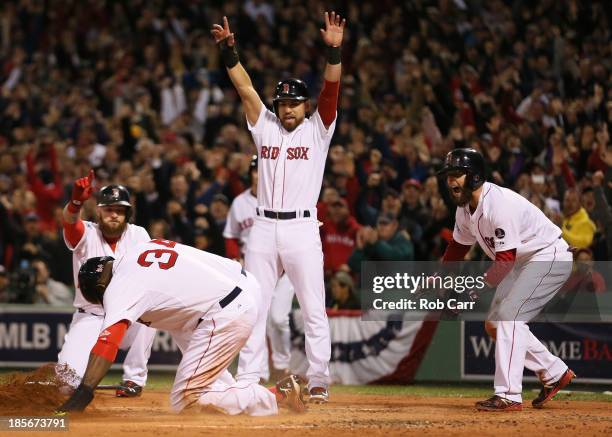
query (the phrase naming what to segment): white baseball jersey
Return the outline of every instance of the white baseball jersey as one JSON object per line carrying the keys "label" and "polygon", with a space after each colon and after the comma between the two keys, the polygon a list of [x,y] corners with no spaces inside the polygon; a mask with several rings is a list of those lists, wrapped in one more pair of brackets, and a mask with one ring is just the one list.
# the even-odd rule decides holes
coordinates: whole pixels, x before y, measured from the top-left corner
{"label": "white baseball jersey", "polygon": [[233,201],[230,208],[223,234],[224,237],[230,239],[239,239],[241,246],[241,251],[243,255],[246,251],[246,247],[249,234],[254,222],[254,217],[256,213],[257,202],[257,198],[251,193],[251,189],[249,188],[237,196]]}
{"label": "white baseball jersey", "polygon": [[139,321],[149,326],[170,331],[193,331],[198,322],[210,309],[231,292],[244,277],[240,263],[181,244],[166,240],[154,240],[133,246],[122,258],[115,261],[113,268],[113,277],[104,295],[103,303],[105,314],[103,329],[124,319],[132,322]]}
{"label": "white baseball jersey", "polygon": [[336,120],[326,129],[317,110],[310,118],[306,118],[293,132],[286,131],[275,114],[263,105],[257,123],[253,126],[247,121],[248,127],[252,134],[258,153],[258,173],[259,179],[257,195],[258,205],[268,209],[279,211],[291,211],[315,208],[319,196],[328,150],[335,127]]}
{"label": "white baseball jersey", "polygon": [[87,308],[93,313],[103,315],[103,310],[101,306],[92,304],[84,298],[78,286],[78,273],[81,266],[87,259],[100,256],[111,256],[117,259],[125,254],[129,248],[138,243],[148,241],[151,239],[148,233],[144,228],[132,224],[128,224],[123,234],[116,244],[114,252],[103,236],[98,224],[87,221],[83,221],[85,229],[83,236],[76,246],[72,247],[64,233],[64,240],[66,245],[73,253],[73,271],[74,281],[76,288],[75,293],[75,297],[73,305],[78,308]]}
{"label": "white baseball jersey", "polygon": [[482,193],[477,207],[474,213],[470,214],[469,205],[457,208],[453,238],[458,243],[471,246],[477,241],[482,249],[491,259],[495,259],[495,253],[512,249],[516,249],[517,259],[526,259],[539,250],[549,246],[557,240],[561,234],[561,229],[552,223],[543,212],[522,196],[511,190],[486,182],[483,186]]}

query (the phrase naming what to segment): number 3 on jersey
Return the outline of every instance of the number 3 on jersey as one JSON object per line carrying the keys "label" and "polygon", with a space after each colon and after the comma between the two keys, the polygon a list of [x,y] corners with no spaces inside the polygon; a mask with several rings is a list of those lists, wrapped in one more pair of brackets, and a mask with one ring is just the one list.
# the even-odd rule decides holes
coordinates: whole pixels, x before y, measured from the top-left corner
{"label": "number 3 on jersey", "polygon": [[153,249],[147,250],[141,253],[137,260],[138,264],[144,267],[149,267],[156,262],[160,269],[168,270],[174,266],[178,257],[178,253],[172,249],[177,243],[173,241],[160,239],[154,239],[150,242],[169,248],[167,249]]}

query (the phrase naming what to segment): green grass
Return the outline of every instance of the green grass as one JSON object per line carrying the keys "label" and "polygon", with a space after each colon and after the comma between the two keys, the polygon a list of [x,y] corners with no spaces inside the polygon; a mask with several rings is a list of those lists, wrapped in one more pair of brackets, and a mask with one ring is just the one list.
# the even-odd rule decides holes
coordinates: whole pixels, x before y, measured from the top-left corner
{"label": "green grass", "polygon": [[[435,397],[478,398],[484,398],[492,395],[492,384],[480,383],[476,384],[470,383],[451,383],[447,384],[433,383],[418,383],[413,385],[395,386],[370,385],[360,386],[334,386],[333,391],[339,393],[369,395],[400,396],[405,395],[412,396]],[[607,387],[582,385],[574,384],[571,388],[571,393],[560,393],[554,398],[560,400],[601,401],[612,402],[612,395],[602,394]],[[533,399],[537,394],[535,390],[539,390],[540,386],[533,384],[525,384],[523,388],[523,397],[527,400]]]}
{"label": "green grass", "polygon": [[[446,397],[467,398],[484,398],[492,395],[492,384],[482,383],[451,383],[447,384],[433,383],[418,383],[413,385],[366,385],[350,386],[336,385],[331,388],[333,393],[344,394],[398,396]],[[612,402],[612,395],[606,395],[602,392],[610,388],[606,386],[572,384],[570,394],[560,393],[555,398],[559,400],[602,401]],[[148,388],[163,390],[170,390],[174,379],[174,373],[168,372],[150,372],[147,384]],[[528,400],[532,399],[538,394],[532,390],[539,390],[539,386],[535,384],[525,384],[523,388],[524,398]],[[102,384],[113,384],[119,382],[121,378],[121,372],[112,372],[103,380]]]}
{"label": "green grass", "polygon": [[[459,398],[484,398],[492,395],[492,384],[482,383],[447,383],[449,384],[419,382],[418,384],[397,386],[373,385],[345,386],[339,385],[332,386],[332,393],[346,394],[390,396],[454,397]],[[612,395],[603,394],[603,391],[608,390],[609,386],[577,384],[572,384],[570,393],[560,393],[556,396],[556,400],[601,401],[612,402]],[[147,383],[147,388],[159,390],[170,390],[174,379],[174,372],[150,372]],[[523,386],[523,395],[526,400],[534,398],[537,394],[534,390],[539,390],[538,384],[528,383]],[[111,371],[100,384],[117,384],[121,379],[121,371]],[[0,370],[0,383],[4,374],[8,373],[8,370]]]}

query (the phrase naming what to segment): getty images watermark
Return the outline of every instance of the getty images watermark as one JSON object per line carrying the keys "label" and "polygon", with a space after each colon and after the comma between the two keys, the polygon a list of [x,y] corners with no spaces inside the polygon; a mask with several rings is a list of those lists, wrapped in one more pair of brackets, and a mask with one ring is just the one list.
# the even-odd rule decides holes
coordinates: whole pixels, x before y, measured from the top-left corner
{"label": "getty images watermark", "polygon": [[567,322],[589,322],[612,321],[612,262],[588,263],[554,262],[514,263],[500,284],[492,287],[487,282],[485,274],[491,266],[492,262],[366,262],[362,263],[359,291],[364,320],[421,320],[426,319],[507,320]]}
{"label": "getty images watermark", "polygon": [[[473,310],[476,303],[476,295],[487,287],[484,275],[475,276],[453,275],[443,275],[438,272],[431,274],[422,273],[416,276],[405,272],[401,273],[397,272],[394,276],[376,275],[372,280],[372,292],[382,297],[373,297],[372,310]],[[397,300],[388,300],[388,294],[383,295],[384,292],[397,291],[407,293],[411,297],[401,297]],[[466,295],[468,299],[460,299]]]}

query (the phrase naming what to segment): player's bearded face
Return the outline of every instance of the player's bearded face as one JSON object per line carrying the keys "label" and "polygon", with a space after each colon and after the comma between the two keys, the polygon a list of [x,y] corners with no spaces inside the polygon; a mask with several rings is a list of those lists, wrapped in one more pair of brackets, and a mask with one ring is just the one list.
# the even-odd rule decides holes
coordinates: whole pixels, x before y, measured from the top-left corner
{"label": "player's bearded face", "polygon": [[105,206],[98,207],[98,223],[102,232],[105,237],[113,238],[117,238],[121,236],[127,226],[126,207],[117,205],[111,205]]}
{"label": "player's bearded face", "polygon": [[302,102],[293,100],[281,101],[278,104],[278,115],[282,125],[288,131],[292,131],[303,122],[306,114],[307,106],[307,102]]}
{"label": "player's bearded face", "polygon": [[472,192],[465,186],[466,178],[466,174],[456,173],[448,173],[447,178],[447,183],[450,194],[452,199],[456,205],[461,207],[466,205],[470,201]]}

